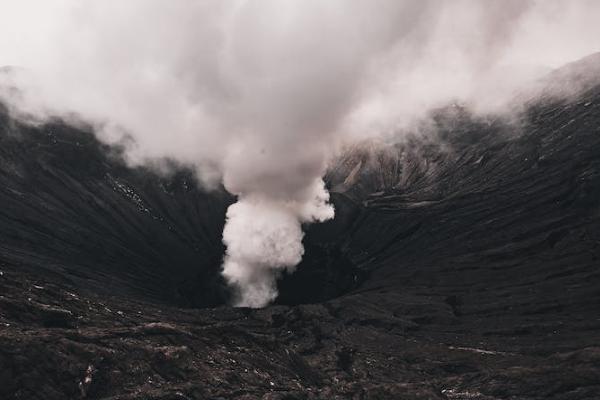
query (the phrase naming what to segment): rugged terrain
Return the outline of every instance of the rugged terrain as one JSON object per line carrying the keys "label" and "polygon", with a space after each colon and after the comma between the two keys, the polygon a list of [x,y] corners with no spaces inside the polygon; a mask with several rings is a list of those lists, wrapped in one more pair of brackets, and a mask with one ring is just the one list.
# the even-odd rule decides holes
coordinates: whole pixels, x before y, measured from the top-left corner
{"label": "rugged terrain", "polygon": [[223,250],[220,238],[225,210],[234,199],[222,190],[203,191],[185,166],[169,176],[160,176],[144,168],[127,168],[120,159],[120,149],[101,145],[86,128],[73,128],[58,120],[38,127],[19,123],[3,110],[0,121],[0,399],[460,399],[600,399],[600,88],[590,84],[579,95],[565,99],[547,97],[531,102],[517,120],[475,118],[458,106],[438,111],[434,136],[413,136],[384,150],[350,150],[326,176],[338,214],[332,222],[307,227],[305,258],[295,275],[281,277],[278,304],[260,310],[228,308],[229,293],[218,273]]}

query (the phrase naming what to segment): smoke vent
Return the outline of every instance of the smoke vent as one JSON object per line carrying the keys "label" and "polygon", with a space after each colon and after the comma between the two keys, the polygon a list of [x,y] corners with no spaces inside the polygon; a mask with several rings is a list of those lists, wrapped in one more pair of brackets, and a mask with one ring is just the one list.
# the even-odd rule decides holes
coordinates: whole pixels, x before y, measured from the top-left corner
{"label": "smoke vent", "polygon": [[[297,267],[294,273],[283,273],[277,283],[279,294],[274,304],[287,305],[306,304],[323,302],[343,295],[357,288],[367,277],[366,272],[355,266],[339,247],[329,243],[321,244],[305,243],[305,254],[302,261]],[[207,308],[230,304],[232,297],[231,289],[227,285],[220,272],[221,264],[217,262],[212,267],[203,269],[192,279],[185,279],[178,285],[177,292],[178,297],[177,301],[178,305],[193,308]]]}
{"label": "smoke vent", "polygon": [[[302,260],[293,273],[282,272],[277,282],[278,296],[273,304],[288,305],[318,303],[341,296],[359,287],[367,277],[367,272],[355,265],[345,252],[343,238],[357,211],[353,202],[343,195],[334,193],[332,197],[336,210],[336,217],[332,220],[322,224],[309,225],[305,227],[306,234],[303,241],[305,252]],[[230,304],[233,300],[233,293],[221,274],[224,247],[220,247],[214,257],[205,265],[198,266],[196,275],[190,279],[184,277],[177,286],[177,305],[193,308],[206,308]]]}

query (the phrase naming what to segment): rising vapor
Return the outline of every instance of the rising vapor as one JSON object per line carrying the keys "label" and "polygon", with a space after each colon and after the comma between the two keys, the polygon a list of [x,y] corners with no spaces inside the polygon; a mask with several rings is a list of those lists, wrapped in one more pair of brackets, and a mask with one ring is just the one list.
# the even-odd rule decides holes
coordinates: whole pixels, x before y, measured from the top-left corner
{"label": "rising vapor", "polygon": [[517,89],[549,69],[600,49],[600,4],[596,1],[442,1],[356,0],[352,1],[282,0],[241,1],[143,0],[88,2],[77,0],[4,0],[0,6],[0,65],[17,66],[2,73],[2,97],[20,117],[39,122],[51,116],[92,123],[102,141],[125,144],[127,161],[134,165],[169,158],[194,168],[200,181],[209,187],[220,183],[239,200],[229,208],[222,239],[227,247],[222,273],[236,291],[235,305],[261,308],[277,297],[276,280],[282,270],[292,271],[303,257],[302,224],[332,219],[334,212],[322,179],[330,159],[344,142],[395,131],[426,115],[431,109],[459,99],[477,112],[500,112],[508,108]]}

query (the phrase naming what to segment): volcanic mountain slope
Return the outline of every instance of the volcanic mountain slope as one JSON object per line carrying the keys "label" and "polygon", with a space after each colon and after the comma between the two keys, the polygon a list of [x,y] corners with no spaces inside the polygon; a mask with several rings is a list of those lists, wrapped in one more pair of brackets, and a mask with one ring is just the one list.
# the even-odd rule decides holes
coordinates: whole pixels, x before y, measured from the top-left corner
{"label": "volcanic mountain slope", "polygon": [[305,259],[294,275],[281,277],[278,304],[259,310],[226,307],[229,294],[218,273],[223,250],[220,238],[226,207],[234,200],[221,190],[200,190],[186,168],[163,178],[143,168],[129,169],[119,161],[119,150],[100,145],[90,133],[58,122],[31,128],[3,114],[0,155],[0,399],[480,399],[600,399],[600,87],[596,86],[569,100],[546,99],[530,105],[518,123],[474,118],[460,108],[445,109],[436,116],[436,140],[414,137],[381,153],[357,151],[348,155],[327,175],[337,213],[336,220],[307,228]]}

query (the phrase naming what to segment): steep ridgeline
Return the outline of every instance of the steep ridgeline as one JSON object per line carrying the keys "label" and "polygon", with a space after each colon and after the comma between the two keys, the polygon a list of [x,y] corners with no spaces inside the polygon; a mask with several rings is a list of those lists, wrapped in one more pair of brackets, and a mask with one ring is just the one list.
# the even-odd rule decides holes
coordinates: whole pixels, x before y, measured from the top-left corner
{"label": "steep ridgeline", "polygon": [[[27,126],[10,119],[4,112],[0,117],[0,228],[1,233],[0,256],[3,262],[21,266],[37,273],[54,274],[72,281],[79,286],[108,292],[112,295],[123,293],[139,295],[160,301],[194,303],[194,298],[186,298],[189,282],[200,274],[217,277],[223,250],[220,238],[225,212],[232,199],[222,191],[207,192],[199,189],[192,174],[184,169],[174,175],[162,178],[145,169],[129,169],[120,160],[119,151],[100,144],[91,133],[72,128],[59,121],[38,127]],[[201,304],[224,303],[226,293],[206,293],[207,299],[197,299]],[[223,282],[214,282],[205,288],[214,291]]]}

